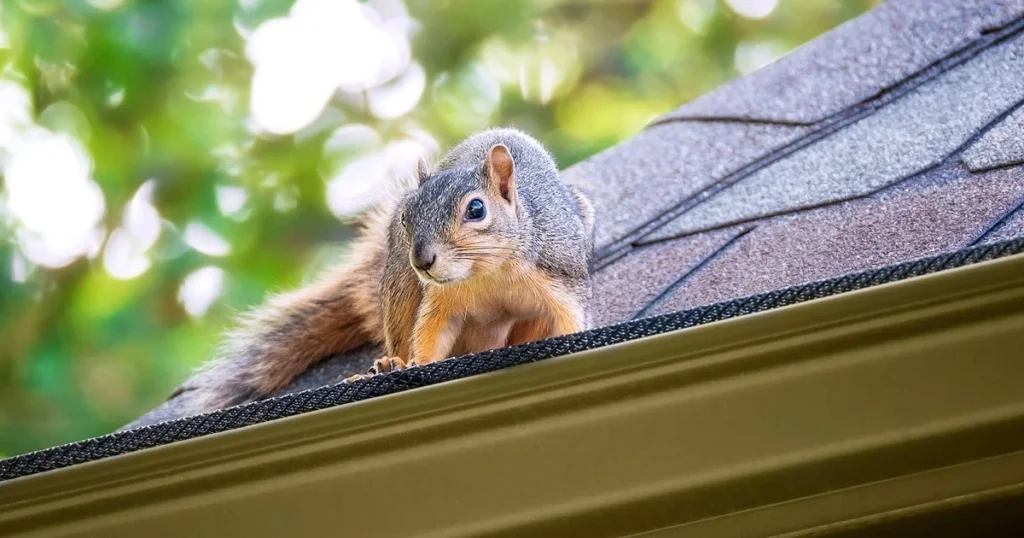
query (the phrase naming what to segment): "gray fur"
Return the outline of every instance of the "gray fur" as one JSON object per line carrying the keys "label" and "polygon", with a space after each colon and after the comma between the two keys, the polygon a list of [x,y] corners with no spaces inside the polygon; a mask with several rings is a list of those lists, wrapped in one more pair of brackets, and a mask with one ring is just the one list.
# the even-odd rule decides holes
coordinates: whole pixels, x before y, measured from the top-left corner
{"label": "gray fur", "polygon": [[474,189],[484,188],[487,180],[482,166],[491,147],[500,144],[508,147],[515,164],[515,182],[517,198],[517,221],[505,232],[515,243],[523,256],[553,277],[576,286],[584,285],[588,279],[593,252],[594,207],[582,192],[562,182],[555,160],[541,144],[527,134],[512,128],[496,128],[475,134],[454,147],[438,164],[436,170],[406,201],[408,214],[416,217],[410,221],[414,238],[444,237],[457,216],[455,205],[464,194]]}

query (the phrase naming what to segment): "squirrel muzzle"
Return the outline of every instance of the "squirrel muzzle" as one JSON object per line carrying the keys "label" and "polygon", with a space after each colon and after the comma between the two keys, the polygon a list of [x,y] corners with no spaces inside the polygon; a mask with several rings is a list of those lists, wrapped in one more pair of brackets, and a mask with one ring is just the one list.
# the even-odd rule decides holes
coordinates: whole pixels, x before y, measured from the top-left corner
{"label": "squirrel muzzle", "polygon": [[437,259],[436,249],[431,246],[421,244],[415,244],[411,250],[411,263],[416,270],[424,272],[428,272],[435,263]]}
{"label": "squirrel muzzle", "polygon": [[410,264],[415,272],[422,282],[435,285],[452,283],[463,280],[469,277],[472,267],[472,261],[462,256],[458,256],[454,248],[435,241],[414,241],[410,249],[409,258]]}

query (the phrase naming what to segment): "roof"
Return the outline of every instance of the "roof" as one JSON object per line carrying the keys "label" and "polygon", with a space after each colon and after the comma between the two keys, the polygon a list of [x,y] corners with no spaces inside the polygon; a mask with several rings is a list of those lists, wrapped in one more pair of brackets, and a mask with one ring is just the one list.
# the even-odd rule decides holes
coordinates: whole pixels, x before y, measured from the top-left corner
{"label": "roof", "polygon": [[[499,350],[355,383],[324,388],[366,368],[381,350],[369,349],[327,360],[306,372],[281,394],[313,389],[296,396],[272,399],[208,415],[84,442],[85,453],[59,452],[37,460],[20,460],[20,474],[33,470],[26,462],[59,466],[267,420],[713,321],[1024,250],[1024,229],[1024,147],[1018,134],[1024,118],[1024,0],[997,2],[953,0],[891,0],[761,70],[737,80],[662,117],[633,138],[564,171],[565,178],[591,195],[598,213],[594,303],[597,330],[507,350]],[[135,428],[180,418],[179,407],[187,391],[125,428]],[[0,462],[6,478],[17,464]]]}

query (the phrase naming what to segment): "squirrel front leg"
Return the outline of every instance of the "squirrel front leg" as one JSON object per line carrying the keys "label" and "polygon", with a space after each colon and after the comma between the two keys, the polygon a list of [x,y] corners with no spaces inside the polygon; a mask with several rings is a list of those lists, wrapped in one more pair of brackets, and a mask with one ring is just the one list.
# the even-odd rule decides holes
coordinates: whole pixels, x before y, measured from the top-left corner
{"label": "squirrel front leg", "polygon": [[508,336],[507,345],[512,346],[545,339],[551,334],[553,323],[549,316],[542,316],[534,318],[520,321],[514,324]]}
{"label": "squirrel front leg", "polygon": [[[411,294],[412,290],[399,286],[388,291],[383,301],[387,356],[376,361],[367,374],[355,375],[348,378],[350,382],[409,366],[423,365],[447,358],[457,340],[463,324],[461,318],[456,317],[445,301],[424,293],[416,286],[416,302],[399,299],[405,294]],[[390,285],[398,285],[400,279],[390,281]],[[413,285],[415,281],[406,284]]]}
{"label": "squirrel front leg", "polygon": [[409,361],[409,365],[423,365],[442,360],[448,357],[462,329],[463,321],[457,314],[450,303],[428,292],[424,296],[419,308],[412,335],[412,355]]}
{"label": "squirrel front leg", "polygon": [[382,317],[384,333],[386,356],[408,359],[410,350],[410,340],[416,320],[416,316],[422,299],[422,292],[416,276],[410,271],[389,271],[384,276],[381,287]]}
{"label": "squirrel front leg", "polygon": [[385,273],[380,288],[385,355],[375,361],[367,373],[350,376],[346,380],[351,382],[406,367],[411,347],[410,342],[416,320],[416,314],[422,299],[422,293],[416,276],[410,271],[404,269],[404,261],[399,257]]}
{"label": "squirrel front leg", "polygon": [[564,292],[559,290],[551,293],[544,299],[544,307],[547,313],[538,317],[517,322],[509,334],[507,343],[511,346],[525,343],[583,331],[587,328],[586,303],[585,298],[573,293]]}
{"label": "squirrel front leg", "polygon": [[549,295],[546,302],[551,318],[550,332],[547,337],[555,337],[583,331],[587,328],[586,304],[584,299],[568,292],[556,291]]}

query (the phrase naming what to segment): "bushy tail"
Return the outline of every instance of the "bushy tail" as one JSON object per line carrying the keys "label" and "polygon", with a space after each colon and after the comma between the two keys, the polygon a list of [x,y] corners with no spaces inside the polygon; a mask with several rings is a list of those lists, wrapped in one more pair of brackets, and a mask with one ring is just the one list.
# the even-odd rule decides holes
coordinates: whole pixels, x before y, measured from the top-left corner
{"label": "bushy tail", "polygon": [[238,328],[228,333],[217,359],[203,367],[189,384],[197,392],[190,397],[193,412],[205,412],[262,398],[284,387],[310,366],[330,356],[352,350],[364,344],[379,341],[376,313],[357,306],[365,302],[366,289],[360,289],[362,276],[355,272],[340,272],[314,286],[274,297],[263,306],[243,316]]}
{"label": "bushy tail", "polygon": [[242,316],[238,328],[228,333],[217,359],[210,362],[175,393],[190,392],[187,405],[189,414],[206,412],[262,398],[282,389],[310,366],[328,357],[353,350],[363,345],[383,342],[379,288],[386,262],[388,226],[400,195],[412,185],[408,180],[395,183],[364,216],[359,237],[352,243],[350,261],[329,271],[314,285],[273,297],[264,305]]}

